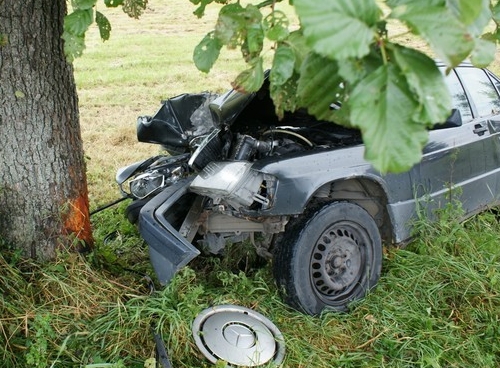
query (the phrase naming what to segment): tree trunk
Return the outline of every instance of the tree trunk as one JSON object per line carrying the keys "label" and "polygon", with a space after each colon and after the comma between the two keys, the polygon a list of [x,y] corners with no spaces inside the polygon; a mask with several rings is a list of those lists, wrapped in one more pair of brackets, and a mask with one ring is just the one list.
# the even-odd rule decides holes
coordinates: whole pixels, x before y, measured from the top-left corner
{"label": "tree trunk", "polygon": [[92,244],[84,155],[79,123],[78,101],[72,67],[65,59],[62,40],[63,20],[66,13],[66,0],[0,0],[0,240],[21,249],[26,256],[45,260],[53,258],[58,247],[70,247],[76,251]]}

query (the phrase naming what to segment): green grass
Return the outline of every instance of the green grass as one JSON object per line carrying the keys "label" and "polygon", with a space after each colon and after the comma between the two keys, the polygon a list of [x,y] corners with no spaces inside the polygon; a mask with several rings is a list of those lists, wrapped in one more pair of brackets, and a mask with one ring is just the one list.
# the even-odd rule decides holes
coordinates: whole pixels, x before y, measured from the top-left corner
{"label": "green grass", "polygon": [[[197,314],[209,306],[229,303],[252,308],[270,318],[284,334],[287,349],[284,367],[496,367],[500,365],[500,255],[497,238],[500,231],[497,214],[486,212],[464,223],[459,222],[455,210],[447,209],[436,224],[418,223],[417,239],[405,249],[388,248],[384,258],[384,269],[378,287],[347,314],[325,313],[318,317],[305,316],[284,305],[274,285],[269,266],[256,265],[247,249],[231,248],[232,258],[198,258],[180,272],[168,286],[150,293],[145,275],[152,275],[145,246],[137,236],[136,230],[122,219],[122,206],[97,215],[94,220],[97,249],[86,258],[63,253],[55,264],[40,266],[16,258],[15,254],[4,249],[0,261],[1,303],[0,357],[6,367],[30,366],[41,367],[96,366],[106,363],[110,366],[143,367],[146,360],[153,358],[154,344],[150,329],[153,324],[164,339],[174,367],[211,367],[210,363],[197,351],[191,332],[191,324]],[[239,261],[249,259],[245,268]]]}
{"label": "green grass", "polygon": [[[174,367],[212,367],[197,349],[191,334],[191,324],[197,314],[209,306],[228,303],[249,307],[270,318],[284,334],[287,350],[283,367],[500,367],[500,227],[497,215],[488,211],[461,224],[456,208],[448,208],[434,225],[423,220],[416,224],[416,240],[404,249],[386,248],[383,271],[378,287],[347,314],[326,313],[318,317],[304,316],[283,304],[272,278],[269,265],[261,266],[247,247],[232,247],[225,258],[197,258],[181,271],[167,287],[150,292],[148,275],[153,276],[145,244],[123,216],[125,203],[95,215],[92,219],[96,244],[95,251],[85,257],[61,253],[54,264],[40,265],[23,259],[5,244],[1,244],[0,261],[0,362],[2,367],[143,367],[155,355],[151,324],[162,335]],[[111,40],[101,43],[94,29],[88,36],[86,53],[74,63],[78,87],[83,138],[88,160],[88,177],[92,209],[119,196],[114,177],[117,168],[156,153],[159,147],[135,142],[135,123],[137,115],[155,113],[162,99],[184,92],[221,91],[228,88],[238,69],[237,54],[225,50],[212,75],[197,72],[190,62],[192,48],[215,22],[215,10],[200,22],[190,14],[188,0],[151,0],[147,13],[139,20],[128,19],[117,10],[100,9],[110,17],[113,27]]]}

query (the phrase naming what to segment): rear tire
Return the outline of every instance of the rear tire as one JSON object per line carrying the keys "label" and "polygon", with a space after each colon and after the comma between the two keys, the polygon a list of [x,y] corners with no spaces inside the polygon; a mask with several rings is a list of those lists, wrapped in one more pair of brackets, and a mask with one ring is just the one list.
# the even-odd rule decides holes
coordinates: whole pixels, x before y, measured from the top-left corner
{"label": "rear tire", "polygon": [[273,271],[278,286],[284,293],[285,301],[293,307],[308,314],[317,315],[325,309],[332,309],[338,311],[347,311],[350,303],[363,298],[377,283],[380,276],[382,263],[382,245],[379,230],[373,218],[361,207],[355,204],[346,202],[332,202],[319,208],[314,209],[296,219],[292,219],[287,225],[285,233],[279,238],[274,250]]}

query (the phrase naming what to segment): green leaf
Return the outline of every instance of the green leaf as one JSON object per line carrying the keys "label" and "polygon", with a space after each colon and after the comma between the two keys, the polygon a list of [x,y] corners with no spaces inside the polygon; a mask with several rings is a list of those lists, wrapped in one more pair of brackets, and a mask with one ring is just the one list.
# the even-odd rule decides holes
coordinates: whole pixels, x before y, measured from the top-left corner
{"label": "green leaf", "polygon": [[379,20],[381,13],[374,0],[294,0],[295,8],[304,30],[304,34],[313,50],[319,54],[335,60],[345,59],[351,57],[356,57],[360,58],[368,54],[370,46],[374,41],[376,33],[376,24]]}
{"label": "green leaf", "polygon": [[195,15],[199,18],[203,17],[205,13],[206,6],[213,2],[213,0],[190,0],[194,5],[198,5],[199,3],[199,7],[192,13]]}
{"label": "green leaf", "polygon": [[362,59],[356,59],[352,58],[344,60],[339,64],[339,75],[347,82],[352,85],[356,84],[360,80],[365,77],[369,73],[375,71],[383,62],[381,55],[377,52],[372,51],[370,54]]}
{"label": "green leaf", "polygon": [[98,0],[73,0],[72,3],[73,9],[79,9],[83,10],[92,9],[95,5],[97,1]]}
{"label": "green leaf", "polygon": [[122,10],[129,16],[136,19],[140,17],[147,6],[148,0],[124,0],[122,6]]}
{"label": "green leaf", "polygon": [[427,130],[423,124],[413,122],[412,117],[415,110],[418,106],[404,78],[401,78],[401,71],[391,64],[382,66],[362,80],[354,89],[349,100],[351,123],[361,129],[365,148],[365,158],[373,164],[376,169],[383,173],[388,172],[405,172],[421,159],[421,151],[428,137]]}
{"label": "green leaf", "polygon": [[496,44],[486,39],[480,38],[476,40],[475,47],[473,51],[471,56],[471,60],[474,65],[478,67],[486,67],[492,63],[495,60]]}
{"label": "green leaf", "polygon": [[396,7],[390,17],[401,20],[410,26],[416,33],[421,35],[430,45],[439,58],[443,60],[448,66],[453,67],[457,65],[470,54],[474,47],[474,41],[473,37],[465,25],[458,20],[450,9],[445,4],[432,6],[428,6],[427,2],[423,1],[417,1]]}
{"label": "green leaf", "polygon": [[246,42],[248,46],[248,49],[251,54],[255,54],[260,53],[263,47],[264,34],[262,29],[259,23],[252,23],[247,27],[246,32]]}
{"label": "green leaf", "polygon": [[241,38],[241,31],[245,26],[242,14],[245,11],[239,3],[226,5],[220,9],[215,29],[215,37],[230,48],[234,48],[243,41]]}
{"label": "green leaf", "polygon": [[195,48],[193,54],[193,58],[195,65],[199,70],[203,72],[208,73],[215,63],[219,56],[222,47],[222,43],[215,37],[214,32],[209,32],[203,39]]}
{"label": "green leaf", "polygon": [[303,36],[301,30],[295,31],[291,33],[286,42],[293,49],[295,57],[295,71],[300,73],[301,66],[303,62],[311,51],[307,44],[305,39]]}
{"label": "green leaf", "polygon": [[307,107],[309,113],[313,115],[320,120],[335,121],[335,115],[331,108],[331,104],[343,100],[342,80],[338,72],[338,68],[337,63],[312,52],[306,59],[303,64],[297,90],[300,100],[302,106]]}
{"label": "green leaf", "polygon": [[109,21],[101,12],[97,11],[96,12],[96,22],[98,26],[101,39],[104,41],[108,40],[110,36],[111,29],[112,29],[111,25]]}
{"label": "green leaf", "polygon": [[339,68],[339,75],[344,79],[350,83],[355,83],[366,74],[366,71],[363,64],[361,60],[357,59],[350,58],[345,60],[340,63]]}
{"label": "green leaf", "polygon": [[240,73],[232,84],[233,88],[241,92],[249,93],[258,91],[264,82],[264,78],[263,61],[261,57],[258,57],[251,62],[251,68],[248,69]]}
{"label": "green leaf", "polygon": [[489,32],[484,34],[480,37],[484,40],[489,41],[495,43],[497,40],[495,33]]}
{"label": "green leaf", "polygon": [[123,4],[124,0],[104,0],[105,5],[108,7],[117,7]]}
{"label": "green leaf", "polygon": [[[410,4],[416,1],[414,0],[386,0],[386,3],[389,7],[394,8],[401,5]],[[421,0],[423,6],[439,6],[444,5],[444,4],[446,0]]]}
{"label": "green leaf", "polygon": [[497,2],[491,9],[492,13],[492,17],[493,19],[496,23],[500,23],[500,2]]}
{"label": "green leaf", "polygon": [[[481,10],[477,16],[468,26],[468,30],[476,37],[480,37],[484,33],[485,27],[487,27],[491,20],[493,16],[489,6],[489,0],[477,0],[477,6],[481,6]],[[476,2],[473,3],[476,4]]]}
{"label": "green leaf", "polygon": [[484,4],[484,0],[473,0],[475,1],[468,0],[448,0],[448,5],[451,9],[455,11],[457,17],[460,21],[466,25],[471,25],[481,15]]}
{"label": "green leaf", "polygon": [[452,107],[450,94],[442,74],[437,67],[435,62],[426,55],[416,50],[397,45],[391,45],[391,49],[393,53],[394,61],[400,69],[408,84],[409,88],[418,104],[418,107],[412,117],[413,121],[422,123],[429,127],[434,124],[444,122],[449,115]]}
{"label": "green leaf", "polygon": [[227,5],[221,8],[215,30],[215,36],[219,41],[230,49],[234,49],[240,45],[242,54],[246,62],[254,59],[259,56],[263,47],[264,33],[261,25],[262,15],[259,9],[251,4],[244,8],[238,3]]}
{"label": "green leaf", "polygon": [[[244,10],[242,15],[243,19],[243,33],[248,50],[252,59],[258,56],[262,50],[264,38],[264,34],[261,23],[262,19],[262,14],[259,9],[255,6],[250,4]],[[245,60],[248,61],[248,58]]]}
{"label": "green leaf", "polygon": [[262,23],[264,31],[266,36],[269,40],[278,42],[284,40],[288,37],[289,33],[288,27],[289,25],[289,21],[285,13],[278,10],[274,10],[268,15],[264,18]]}
{"label": "green leaf", "polygon": [[84,10],[78,9],[67,15],[64,19],[64,30],[76,36],[80,36],[84,35],[88,28],[93,22],[93,9],[88,9]]}
{"label": "green leaf", "polygon": [[83,51],[85,48],[85,38],[84,34],[82,35],[76,35],[69,32],[65,30],[63,33],[62,37],[64,40],[64,52],[66,57],[69,62],[72,62],[76,58],[82,55]]}
{"label": "green leaf", "polygon": [[265,34],[268,39],[272,41],[278,42],[286,40],[286,39],[289,35],[289,30],[279,25],[276,25],[270,28],[269,28]]}
{"label": "green leaf", "polygon": [[274,57],[272,66],[270,74],[270,80],[272,84],[277,85],[283,85],[292,75],[294,71],[295,59],[295,55],[291,47],[285,44],[280,44],[276,50]]}
{"label": "green leaf", "polygon": [[270,94],[274,104],[276,113],[279,119],[283,119],[285,111],[290,111],[292,112],[296,110],[298,106],[297,93],[297,86],[299,75],[298,73],[294,73],[286,82],[280,85],[276,85],[271,82],[270,89]]}

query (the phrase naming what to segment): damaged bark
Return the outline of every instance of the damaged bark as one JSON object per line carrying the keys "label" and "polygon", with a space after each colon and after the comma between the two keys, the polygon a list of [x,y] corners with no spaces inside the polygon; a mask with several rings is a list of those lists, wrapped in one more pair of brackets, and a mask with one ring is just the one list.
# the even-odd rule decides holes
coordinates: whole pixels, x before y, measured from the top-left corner
{"label": "damaged bark", "polygon": [[58,246],[79,250],[92,244],[84,155],[79,122],[78,101],[72,66],[65,60],[62,37],[66,0],[28,0],[23,2],[16,0],[1,0],[0,6],[0,96],[0,240],[23,250],[24,255],[43,260],[54,258]]}

